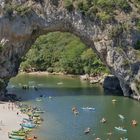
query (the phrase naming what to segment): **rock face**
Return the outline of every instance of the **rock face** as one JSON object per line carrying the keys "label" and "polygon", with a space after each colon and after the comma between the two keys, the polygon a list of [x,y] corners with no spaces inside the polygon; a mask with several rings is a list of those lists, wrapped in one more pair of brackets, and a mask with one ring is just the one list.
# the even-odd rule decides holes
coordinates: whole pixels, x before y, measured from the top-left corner
{"label": "rock face", "polygon": [[[30,48],[31,46],[40,35],[46,34],[49,32],[59,31],[64,32],[69,32],[79,37],[88,47],[92,47],[93,49],[114,75],[119,79],[120,85],[122,89],[125,96],[130,96],[130,94],[134,94],[139,95],[140,89],[139,82],[140,84],[140,52],[134,49],[134,45],[140,38],[140,33],[136,27],[136,20],[134,19],[139,19],[139,15],[137,12],[136,6],[133,7],[131,0],[130,2],[131,8],[132,6],[132,11],[128,14],[122,11],[115,14],[117,20],[104,24],[100,21],[93,20],[91,21],[87,16],[83,15],[79,10],[73,9],[70,11],[65,8],[62,0],[12,0],[9,2],[6,0],[0,0],[0,91],[1,95],[5,95],[7,84],[10,78],[17,75],[19,66],[22,58]],[[124,24],[130,29],[122,28]],[[18,8],[16,7],[18,4]]]}

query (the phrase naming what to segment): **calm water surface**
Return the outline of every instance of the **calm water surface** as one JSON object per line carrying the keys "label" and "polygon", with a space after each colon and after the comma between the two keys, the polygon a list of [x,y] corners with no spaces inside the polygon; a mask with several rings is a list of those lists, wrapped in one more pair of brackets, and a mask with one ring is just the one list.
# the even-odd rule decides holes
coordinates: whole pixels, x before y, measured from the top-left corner
{"label": "calm water surface", "polygon": [[[42,125],[33,131],[34,134],[37,135],[39,140],[93,140],[99,136],[102,140],[120,140],[121,137],[126,137],[130,140],[140,140],[140,125],[136,127],[132,127],[130,123],[132,119],[136,119],[140,123],[140,104],[136,101],[120,96],[114,96],[109,93],[105,93],[100,86],[93,86],[85,82],[81,82],[78,78],[74,78],[61,76],[44,76],[20,75],[10,81],[8,88],[9,92],[16,93],[20,97],[22,97],[23,101],[27,104],[34,106],[38,106],[42,108],[45,112],[43,115],[44,121]],[[31,87],[34,85],[40,87],[38,91],[36,91],[32,88],[26,91],[21,89],[21,85],[25,85],[23,84],[27,84]],[[114,129],[115,126],[122,126],[129,131],[126,133],[122,133]],[[71,111],[71,109],[74,105],[78,108],[79,112],[80,112],[78,116],[74,116]],[[94,111],[84,111],[80,108],[89,106],[97,109]],[[90,134],[86,135],[82,132],[89,126],[92,130]],[[104,116],[107,120],[107,123],[103,124],[100,123],[100,119]],[[41,102],[37,102],[35,99],[41,95],[45,96],[44,97]],[[125,116],[125,120],[123,122],[118,116],[119,113]],[[114,105],[112,102],[112,99],[116,99],[117,101]],[[107,136],[107,132],[112,132],[112,136]],[[52,96],[51,100],[47,97]]]}

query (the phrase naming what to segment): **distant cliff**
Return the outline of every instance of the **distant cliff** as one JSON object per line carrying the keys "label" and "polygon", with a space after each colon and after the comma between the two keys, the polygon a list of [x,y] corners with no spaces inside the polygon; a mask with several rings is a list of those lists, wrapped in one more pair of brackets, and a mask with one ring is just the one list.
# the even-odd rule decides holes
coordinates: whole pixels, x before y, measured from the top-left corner
{"label": "distant cliff", "polygon": [[21,57],[25,55],[35,41],[37,37],[41,35],[56,31],[69,32],[77,36],[89,47],[93,48],[103,62],[118,79],[119,79],[121,87],[125,96],[135,95],[139,95],[140,91],[140,24],[140,2],[137,0],[108,0],[94,0],[96,1],[88,0],[21,0],[11,0],[9,3],[9,0],[0,0],[0,68],[0,79],[1,95],[4,95],[6,91],[5,89],[10,78],[14,76],[18,73],[18,69],[21,61]]}

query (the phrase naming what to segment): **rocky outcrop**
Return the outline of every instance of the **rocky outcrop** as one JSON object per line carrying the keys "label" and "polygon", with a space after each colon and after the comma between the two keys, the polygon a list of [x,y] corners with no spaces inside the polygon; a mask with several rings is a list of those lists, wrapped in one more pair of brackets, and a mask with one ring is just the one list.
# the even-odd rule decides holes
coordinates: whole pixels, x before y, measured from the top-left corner
{"label": "rocky outcrop", "polygon": [[0,92],[1,94],[5,93],[5,89],[8,82],[10,78],[17,75],[19,66],[22,58],[30,48],[31,46],[40,35],[46,34],[49,32],[59,31],[64,32],[69,32],[79,37],[88,47],[92,47],[95,52],[96,52],[103,62],[118,79],[121,87],[125,96],[130,96],[130,94],[134,94],[139,95],[140,89],[139,85],[140,81],[140,52],[133,48],[138,40],[140,39],[140,32],[136,27],[136,23],[140,16],[137,12],[138,10],[136,6],[130,1],[130,5],[132,10],[129,14],[122,11],[115,11],[115,20],[110,22],[104,23],[98,20],[91,20],[88,16],[84,15],[79,11],[75,8],[67,10],[64,6],[64,0],[58,0],[54,1],[50,0],[11,0],[10,2],[6,0],[0,0],[0,77],[1,83]]}

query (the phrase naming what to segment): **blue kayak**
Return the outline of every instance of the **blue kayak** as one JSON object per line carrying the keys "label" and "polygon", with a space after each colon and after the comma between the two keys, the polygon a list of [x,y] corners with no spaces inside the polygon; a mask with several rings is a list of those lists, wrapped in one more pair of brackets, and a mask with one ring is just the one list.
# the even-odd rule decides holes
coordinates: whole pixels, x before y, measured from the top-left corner
{"label": "blue kayak", "polygon": [[95,111],[95,108],[89,107],[82,107],[83,110],[88,111]]}
{"label": "blue kayak", "polygon": [[21,126],[27,128],[33,128],[37,125],[30,123],[22,123]]}

